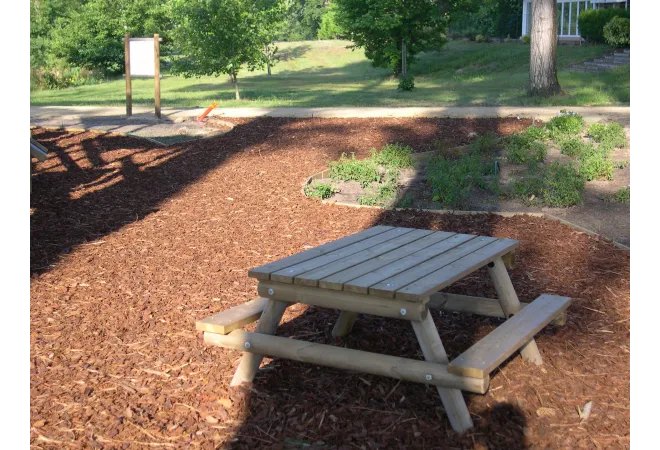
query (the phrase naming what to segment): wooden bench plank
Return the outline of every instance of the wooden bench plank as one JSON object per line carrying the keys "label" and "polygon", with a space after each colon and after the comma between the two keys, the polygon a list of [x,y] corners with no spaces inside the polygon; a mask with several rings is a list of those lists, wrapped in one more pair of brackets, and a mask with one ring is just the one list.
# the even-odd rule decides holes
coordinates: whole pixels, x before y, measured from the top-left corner
{"label": "wooden bench plank", "polygon": [[518,350],[556,317],[566,310],[570,304],[572,298],[543,294],[490,333],[455,359],[449,363],[448,368],[450,373],[466,376],[477,377],[485,377],[501,363]]}
{"label": "wooden bench plank", "polygon": [[272,273],[269,280],[282,283],[293,283],[294,277],[309,271],[326,265],[350,255],[353,255],[361,251],[383,243],[414,231],[412,228],[395,228],[385,232],[338,249],[331,252]]}
{"label": "wooden bench plank", "polygon": [[[423,296],[429,295],[438,291],[449,285],[455,281],[480,268],[502,255],[514,249],[519,245],[519,241],[508,239],[496,239],[487,245],[476,248],[472,251],[463,255],[459,258],[450,257],[442,258],[449,263],[440,266],[442,259],[438,263],[435,271],[428,272],[413,282],[403,287],[399,287],[396,292],[396,298],[403,300],[413,301]],[[459,254],[457,250],[456,255]]]}
{"label": "wooden bench plank", "polygon": [[[475,236],[474,238],[435,257],[388,278],[370,287],[369,292],[370,294],[382,297],[393,298],[397,291],[436,271],[441,268],[449,265],[455,261],[474,252],[480,248],[492,243],[496,241],[496,238]],[[419,296],[408,295],[406,301],[415,301],[419,300]],[[438,287],[434,292],[441,290]]]}
{"label": "wooden bench plank", "polygon": [[422,250],[448,238],[455,235],[457,233],[437,231],[420,239],[379,256],[336,273],[319,280],[319,287],[326,289],[341,290],[344,288],[344,283],[348,282],[402,258],[406,257],[418,251]]}
{"label": "wooden bench plank", "polygon": [[265,307],[268,300],[267,298],[258,298],[217,313],[213,315],[197,321],[196,326],[196,331],[204,331],[221,334],[227,334],[232,331],[259,319]]}
{"label": "wooden bench plank", "polygon": [[299,275],[294,278],[294,283],[307,286],[317,286],[320,279],[324,278],[333,274],[352,267],[375,258],[407,244],[418,240],[432,233],[430,230],[414,230],[401,236],[348,256]]}
{"label": "wooden bench plank", "polygon": [[317,257],[360,241],[385,232],[394,228],[390,226],[376,226],[357,233],[327,243],[300,253],[295,254],[252,269],[248,270],[248,276],[254,278],[261,280],[269,280],[271,273],[285,268]]}
{"label": "wooden bench plank", "polygon": [[344,283],[343,291],[366,294],[369,292],[369,287],[397,274],[408,268],[422,263],[477,237],[473,235],[457,234],[450,237],[398,260],[394,261],[361,276]]}

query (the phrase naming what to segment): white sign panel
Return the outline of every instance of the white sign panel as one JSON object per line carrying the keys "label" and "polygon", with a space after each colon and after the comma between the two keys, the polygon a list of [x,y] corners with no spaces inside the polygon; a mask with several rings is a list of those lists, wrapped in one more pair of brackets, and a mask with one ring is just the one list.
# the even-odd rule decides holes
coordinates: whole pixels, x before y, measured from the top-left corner
{"label": "white sign panel", "polygon": [[154,38],[131,38],[129,42],[130,50],[130,75],[133,77],[154,77]]}

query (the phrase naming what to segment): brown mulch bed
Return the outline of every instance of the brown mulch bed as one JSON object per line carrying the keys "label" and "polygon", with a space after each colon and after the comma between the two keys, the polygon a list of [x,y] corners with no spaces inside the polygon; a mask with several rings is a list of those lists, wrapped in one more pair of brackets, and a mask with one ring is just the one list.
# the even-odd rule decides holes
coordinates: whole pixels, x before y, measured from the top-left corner
{"label": "brown mulch bed", "polygon": [[[532,217],[442,216],[421,212],[345,208],[304,198],[299,191],[304,179],[347,151],[366,157],[369,149],[393,141],[408,143],[418,151],[429,150],[437,139],[463,145],[471,132],[512,133],[530,124],[516,119],[231,119],[237,126],[226,136],[163,148],[135,138],[35,129],[32,134],[53,153],[47,161],[33,165],[31,205],[31,444],[36,448],[311,448],[564,448],[624,448],[629,446],[629,253],[555,222]],[[228,385],[240,357],[238,352],[205,346],[195,331],[195,320],[256,297],[256,282],[246,276],[247,269],[377,224],[386,224],[509,237],[522,241],[512,279],[521,300],[530,301],[543,292],[574,297],[566,327],[545,330],[536,338],[546,364],[537,368],[516,357],[494,373],[487,395],[465,395],[476,428],[460,435],[452,431],[433,387],[268,358],[253,385],[230,391]],[[338,312],[296,304],[287,311],[278,335],[422,359],[410,325],[394,320],[361,316],[348,339],[333,339],[329,334]],[[498,324],[493,318],[433,313],[451,359]],[[485,273],[479,272],[450,288],[451,292],[494,297],[495,293]],[[581,424],[576,408],[593,401],[591,418]]]}

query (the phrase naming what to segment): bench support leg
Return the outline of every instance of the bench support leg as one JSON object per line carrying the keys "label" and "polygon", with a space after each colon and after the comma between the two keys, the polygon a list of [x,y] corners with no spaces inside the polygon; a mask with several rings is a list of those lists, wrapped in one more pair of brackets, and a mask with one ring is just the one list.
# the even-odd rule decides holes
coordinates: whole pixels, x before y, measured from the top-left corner
{"label": "bench support leg", "polygon": [[[448,358],[436,327],[430,314],[428,314],[421,322],[411,321],[413,328],[418,340],[426,361],[444,364],[448,364]],[[473,427],[473,422],[471,418],[461,391],[457,389],[443,388],[437,387],[443,406],[447,414],[452,427],[456,432],[463,432]]]}
{"label": "bench support leg", "polygon": [[[290,303],[278,300],[269,299],[255,329],[255,333],[272,335],[277,328],[285,310]],[[264,355],[245,352],[229,386],[237,386],[244,382],[252,382],[256,374]]]}
{"label": "bench support leg", "polygon": [[[509,318],[521,309],[521,305],[513,286],[502,258],[501,257],[494,260],[488,267],[488,272],[497,292],[499,301],[504,312],[505,318]],[[539,366],[543,363],[542,358],[534,339],[533,338],[522,346],[520,350],[521,355],[525,361],[532,362]]]}
{"label": "bench support leg", "polygon": [[344,337],[348,335],[352,329],[352,328],[357,317],[357,313],[349,311],[341,311],[339,317],[336,322],[332,331],[332,337]]}

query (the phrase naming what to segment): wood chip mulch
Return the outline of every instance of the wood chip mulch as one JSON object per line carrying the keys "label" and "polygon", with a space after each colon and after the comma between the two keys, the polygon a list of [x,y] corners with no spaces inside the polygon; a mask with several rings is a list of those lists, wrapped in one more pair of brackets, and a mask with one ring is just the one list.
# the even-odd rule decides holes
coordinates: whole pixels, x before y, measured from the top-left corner
{"label": "wood chip mulch", "polygon": [[[225,136],[163,148],[133,137],[37,129],[32,134],[52,152],[44,163],[33,163],[31,206],[31,445],[35,448],[474,448],[629,448],[629,350],[629,253],[555,222],[533,217],[441,216],[419,211],[392,212],[325,205],[300,195],[302,181],[345,151],[367,156],[369,149],[393,141],[411,144],[417,152],[433,149],[437,141],[466,144],[471,132],[509,134],[530,124],[516,119],[230,119],[237,126]],[[234,351],[205,346],[195,331],[195,320],[256,297],[256,282],[246,276],[248,269],[378,224],[384,224],[507,237],[522,241],[511,278],[521,300],[531,301],[543,292],[574,297],[566,327],[543,330],[536,338],[545,363],[537,367],[514,357],[493,374],[487,395],[465,395],[476,427],[462,435],[452,432],[435,389],[418,384],[267,358],[254,383],[237,390],[227,388],[241,355]],[[365,350],[424,359],[409,325],[404,321],[361,316],[347,339],[332,339],[330,332],[339,312],[296,304],[287,311],[277,335]],[[450,359],[495,328],[499,320],[473,316],[433,313]],[[495,297],[486,273],[481,271],[449,288],[450,292]],[[592,401],[590,418],[581,421],[578,411]]]}

